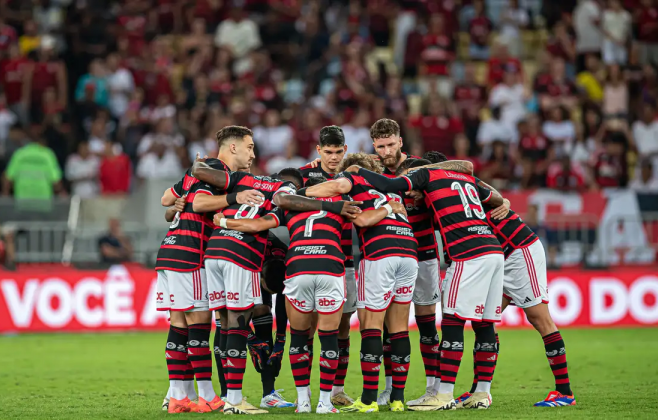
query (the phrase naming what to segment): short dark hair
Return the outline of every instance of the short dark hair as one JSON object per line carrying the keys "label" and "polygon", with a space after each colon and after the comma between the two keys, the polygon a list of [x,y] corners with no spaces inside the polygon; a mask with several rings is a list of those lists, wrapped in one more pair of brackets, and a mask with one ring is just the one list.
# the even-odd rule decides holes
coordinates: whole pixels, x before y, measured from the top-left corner
{"label": "short dark hair", "polygon": [[433,164],[438,163],[440,163],[448,160],[446,156],[442,153],[437,151],[428,151],[423,154],[422,158],[429,161]]}
{"label": "short dark hair", "polygon": [[432,162],[426,159],[408,158],[402,162],[396,171],[396,176],[398,176],[403,172],[408,169],[432,164]]}
{"label": "short dark hair", "polygon": [[327,181],[327,179],[323,176],[317,177],[319,176],[315,176],[308,178],[304,186],[309,187],[320,184]]}
{"label": "short dark hair", "polygon": [[221,148],[227,141],[232,139],[243,140],[245,136],[249,136],[253,137],[253,132],[246,127],[240,126],[226,126],[221,129],[216,133],[216,137],[218,145]]}
{"label": "short dark hair", "polygon": [[343,129],[335,125],[323,127],[320,131],[319,138],[319,143],[320,147],[329,146],[345,146],[345,139]]}
{"label": "short dark hair", "polygon": [[278,174],[277,178],[280,179],[285,176],[285,177],[292,178],[294,183],[295,183],[297,188],[301,188],[304,184],[303,176],[300,170],[296,168],[286,168],[281,170]]}
{"label": "short dark hair", "polygon": [[386,138],[395,135],[399,136],[400,132],[400,128],[399,124],[395,121],[391,119],[386,118],[382,118],[377,121],[371,126],[370,131],[370,135],[371,139]]}
{"label": "short dark hair", "polygon": [[362,167],[365,169],[378,173],[382,173],[383,169],[380,161],[375,159],[372,155],[360,152],[361,153],[354,153],[348,154],[344,160],[341,163],[339,167],[339,172],[343,172],[348,168],[353,165],[357,165]]}

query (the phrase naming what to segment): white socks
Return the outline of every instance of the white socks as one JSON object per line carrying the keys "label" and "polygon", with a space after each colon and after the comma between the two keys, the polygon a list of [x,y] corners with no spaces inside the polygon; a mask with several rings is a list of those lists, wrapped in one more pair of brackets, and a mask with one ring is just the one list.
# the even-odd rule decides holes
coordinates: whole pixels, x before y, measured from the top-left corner
{"label": "white socks", "polygon": [[385,389],[387,390],[391,390],[392,388],[392,376],[386,376],[385,379]]}
{"label": "white socks", "polygon": [[310,402],[309,393],[309,388],[310,387],[307,386],[303,387],[296,387],[297,392],[298,396],[297,401],[298,405],[304,402]]}
{"label": "white socks", "polygon": [[454,395],[454,384],[441,382],[439,386],[438,392],[441,394],[447,394]]}
{"label": "white socks", "polygon": [[190,380],[183,381],[184,387],[188,397],[190,400],[194,400],[198,398],[197,392],[196,392],[194,384],[194,379]]}
{"label": "white socks", "polygon": [[230,404],[236,406],[234,405],[239,405],[242,401],[243,397],[242,396],[242,390],[236,390],[228,389],[227,392],[227,399]]}
{"label": "white socks", "polygon": [[491,386],[491,382],[486,382],[482,381],[484,382],[478,382],[476,388],[475,392],[483,392],[490,393]]}
{"label": "white socks", "polygon": [[332,388],[331,395],[333,396],[337,395],[342,392],[344,392],[344,386],[333,386]]}
{"label": "white socks", "polygon": [[168,393],[169,397],[178,400],[183,400],[187,395],[186,390],[185,392],[184,384],[182,380],[170,380],[170,388]]}
{"label": "white socks", "polygon": [[320,391],[320,394],[319,401],[326,405],[331,405],[331,392],[329,391]]}
{"label": "white socks", "polygon": [[216,394],[213,388],[211,381],[207,381],[199,381],[197,382],[199,397],[200,397],[209,402],[215,398]]}
{"label": "white socks", "polygon": [[435,377],[431,376],[433,377],[426,377],[426,388],[432,388],[434,385],[435,381]]}
{"label": "white socks", "polygon": [[440,378],[435,378],[434,384],[433,385],[433,389],[438,392],[439,392],[439,387],[440,389],[441,382]]}

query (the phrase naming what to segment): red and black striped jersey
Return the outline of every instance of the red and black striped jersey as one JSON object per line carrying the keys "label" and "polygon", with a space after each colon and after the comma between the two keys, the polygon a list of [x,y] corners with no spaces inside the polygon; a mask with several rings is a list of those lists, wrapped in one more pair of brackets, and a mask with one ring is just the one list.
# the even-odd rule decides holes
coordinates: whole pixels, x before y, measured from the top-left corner
{"label": "red and black striped jersey", "polygon": [[[352,228],[352,222],[346,222],[343,227],[341,237],[342,250],[346,257],[345,266],[348,267],[354,267],[353,247]],[[310,177],[323,177],[330,181],[335,178],[336,174],[325,172],[320,165],[314,168],[309,165],[299,168],[304,178],[304,184]]]}
{"label": "red and black striped jersey", "polygon": [[[359,242],[362,257],[367,260],[376,260],[393,256],[408,257],[417,259],[417,242],[410,224],[404,215],[396,214],[391,214],[373,226],[365,228],[356,227],[359,238]],[[364,211],[377,209],[383,206],[389,201],[394,200],[402,203],[403,199],[399,195],[383,193],[377,190],[361,176],[346,171],[338,175],[349,180],[352,186],[349,196],[355,201],[364,202],[360,207]]]}
{"label": "red and black striped jersey", "polygon": [[[286,278],[306,274],[324,274],[334,276],[343,276],[345,272],[345,257],[341,245],[341,234],[345,220],[339,215],[324,211],[302,212],[286,211],[277,208],[271,215],[277,219],[279,225],[283,224],[289,229],[290,241],[286,258]],[[331,198],[314,198],[318,200],[336,202],[345,198],[336,196]]]}
{"label": "red and black striped jersey", "polygon": [[[191,169],[188,169],[181,180],[171,188],[172,193],[179,198],[187,194],[184,211],[176,214],[162,243],[157,255],[156,270],[189,271],[197,270],[203,263],[204,250],[211,235],[214,227],[211,217],[205,213],[197,213],[193,211],[193,202],[196,194],[213,194],[207,186],[191,175]],[[214,169],[229,171],[228,167],[218,159],[209,159],[205,162]]]}
{"label": "red and black striped jersey", "polygon": [[500,243],[506,259],[514,250],[527,247],[539,239],[537,235],[526,225],[518,214],[511,210],[503,220],[492,219],[490,210],[486,213],[486,219],[493,232]]}
{"label": "red and black striped jersey", "polygon": [[[438,246],[435,233],[435,229],[432,216],[425,201],[421,202],[417,202],[412,198],[408,197],[405,192],[400,192],[399,196],[403,197],[404,202],[407,212],[407,217],[418,243],[417,256],[419,261],[429,261],[438,257]],[[396,178],[390,172],[382,175],[391,178]]]}
{"label": "red and black striped jersey", "polygon": [[426,196],[426,201],[432,209],[439,226],[443,241],[446,259],[460,261],[472,259],[483,255],[502,252],[500,244],[487,224],[485,210],[483,206],[491,197],[491,191],[477,185],[474,177],[460,173],[438,169],[430,169],[422,168],[412,172],[404,177],[410,184],[410,189],[422,190]]}
{"label": "red and black striped jersey", "polygon": [[309,164],[299,168],[302,174],[304,179],[304,184],[310,177],[323,177],[330,180],[335,178],[336,174],[326,172],[322,167],[320,163],[317,167],[313,167]]}
{"label": "red and black striped jersey", "polygon": [[[213,259],[224,259],[251,271],[261,271],[267,242],[267,231],[254,234],[245,233],[219,227],[215,227],[205,252],[205,257]],[[231,193],[254,189],[260,191],[264,196],[264,202],[257,206],[250,206],[246,204],[234,204],[222,210],[227,219],[236,219],[245,218],[254,219],[262,217],[274,209],[273,198],[280,193],[296,194],[295,186],[291,182],[279,180],[264,176],[257,176],[243,172],[230,172],[226,192]]]}

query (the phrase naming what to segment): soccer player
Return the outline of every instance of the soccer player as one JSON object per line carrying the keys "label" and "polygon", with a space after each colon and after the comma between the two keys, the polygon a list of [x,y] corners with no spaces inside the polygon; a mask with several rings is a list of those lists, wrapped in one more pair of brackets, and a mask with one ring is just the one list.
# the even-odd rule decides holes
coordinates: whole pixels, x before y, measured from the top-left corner
{"label": "soccer player", "polygon": [[375,122],[370,129],[370,134],[376,154],[384,167],[382,174],[394,176],[399,166],[408,158],[420,158],[401,151],[403,140],[400,136],[400,129],[399,125],[396,121],[386,118],[382,118]]}
{"label": "soccer player", "polygon": [[[347,374],[349,363],[350,333],[350,321],[352,316],[356,311],[357,298],[353,251],[353,223],[347,220],[342,229],[341,243],[343,252],[346,258],[345,265],[346,301],[343,307],[343,314],[339,328],[339,350],[340,356],[338,370],[332,392],[332,403],[336,406],[345,406],[350,405],[355,401],[344,390],[344,385]],[[329,180],[334,179],[347,150],[343,130],[337,126],[327,126],[320,129],[319,144],[315,147],[321,159],[312,162],[301,168],[305,183],[310,179],[317,177]],[[311,335],[308,343],[312,360],[313,337],[316,329],[311,328]],[[312,367],[312,363],[308,366]]]}
{"label": "soccer player", "polygon": [[[499,322],[501,315],[504,258],[500,245],[487,223],[483,202],[497,207],[503,204],[503,198],[498,194],[477,185],[473,176],[440,169],[420,168],[401,178],[391,179],[362,168],[357,173],[376,188],[385,192],[409,191],[414,189],[423,191],[439,225],[447,256],[452,262],[444,279],[442,303],[443,307],[441,356],[440,360],[441,380],[437,394],[423,403],[409,408],[416,411],[429,411],[455,409],[454,385],[463,353],[464,327],[466,320],[471,320],[478,341],[483,344],[478,351],[477,360],[496,360],[494,322]],[[494,367],[484,367],[477,372],[480,380],[474,394],[463,404],[466,408],[488,408],[491,402],[490,388]]]}
{"label": "soccer player", "polygon": [[[228,392],[224,413],[241,414],[263,414],[267,411],[258,409],[242,398],[242,385],[246,362],[246,351],[249,320],[252,316],[254,305],[262,303],[259,274],[262,267],[267,235],[241,233],[226,228],[214,230],[205,254],[208,271],[208,290],[211,310],[220,310],[220,319],[228,321],[226,369]],[[206,193],[209,197],[197,193],[194,199],[194,208],[199,210],[213,200],[213,189],[226,190],[228,206],[223,213],[233,219],[262,217],[275,206],[290,210],[309,211],[323,210],[351,217],[361,211],[350,202],[339,201],[334,203],[321,202],[294,195],[296,190],[293,183],[241,172],[228,172],[211,168],[201,160],[196,160],[192,170],[193,176],[208,184]],[[264,195],[264,201],[255,205],[239,204],[233,200],[235,193],[255,188]],[[252,132],[244,127],[241,132],[234,136],[234,140],[253,146]]]}
{"label": "soccer player", "polygon": [[[545,251],[538,237],[523,221],[519,215],[509,209],[510,202],[506,200],[506,214],[502,218],[496,213],[499,209],[488,209],[486,220],[501,244],[505,257],[502,311],[511,304],[523,309],[528,320],[542,337],[544,343],[546,356],[555,379],[555,390],[550,392],[545,400],[535,403],[539,407],[555,407],[576,405],[576,401],[570,386],[564,341],[549,312],[548,303],[547,280]],[[476,375],[471,391],[459,397],[458,401],[465,401],[476,390],[478,379]],[[479,365],[489,363],[488,361],[475,358],[474,364],[477,370]],[[479,180],[481,185],[487,188],[494,189]],[[475,346],[483,344],[476,341]]]}
{"label": "soccer player", "polygon": [[[306,189],[305,194],[312,197],[332,197],[339,194],[349,194],[352,198],[363,202],[364,213],[353,221],[357,229],[363,259],[358,270],[357,305],[362,339],[361,352],[361,364],[364,380],[362,396],[351,405],[344,408],[345,412],[378,412],[377,397],[379,371],[383,355],[383,348],[381,334],[385,322],[391,335],[392,359],[394,373],[390,403],[390,411],[404,411],[404,392],[410,361],[410,347],[408,331],[409,304],[411,300],[418,269],[416,254],[417,242],[407,218],[399,196],[383,194],[367,183],[361,176],[342,172],[338,178]],[[364,165],[381,173],[381,168],[371,155],[358,153],[349,155],[341,165],[342,168],[356,164]]]}

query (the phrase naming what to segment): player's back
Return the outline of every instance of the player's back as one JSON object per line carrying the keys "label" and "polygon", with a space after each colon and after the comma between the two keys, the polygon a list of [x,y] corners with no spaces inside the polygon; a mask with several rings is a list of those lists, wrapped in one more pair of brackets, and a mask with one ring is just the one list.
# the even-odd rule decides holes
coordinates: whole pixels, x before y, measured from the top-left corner
{"label": "player's back", "polygon": [[[179,182],[171,188],[172,193],[179,198],[186,195],[184,210],[176,214],[162,243],[157,256],[156,269],[161,270],[187,271],[197,269],[202,263],[204,250],[211,235],[214,227],[211,218],[205,213],[198,213],[193,211],[193,202],[196,194],[211,194],[207,185],[192,176],[190,167],[185,173]],[[229,171],[228,167],[221,161],[217,159],[209,159],[205,162],[214,169]]]}
{"label": "player's back", "polygon": [[[408,219],[402,214],[391,214],[383,219],[373,226],[363,228],[357,226],[361,251],[365,260],[376,260],[392,256],[417,258],[417,242]],[[348,179],[352,185],[352,189],[349,194],[353,200],[363,202],[360,208],[364,211],[378,209],[392,200],[404,203],[400,195],[383,193],[377,190],[361,176],[347,172],[340,175]]]}
{"label": "player's back", "polygon": [[[254,235],[224,228],[216,227],[212,234],[206,252],[206,258],[223,259],[233,262],[246,269],[254,271],[261,271],[267,241],[267,232],[261,232]],[[261,204],[254,206],[246,204],[233,204],[221,211],[229,219],[240,219],[244,218],[255,219],[262,217],[268,213],[274,208],[273,199],[276,194],[282,192],[294,194],[295,189],[292,183],[264,176],[257,176],[243,172],[233,172],[228,175],[227,193],[236,193],[249,190],[259,190],[265,198]]]}
{"label": "player's back", "polygon": [[501,245],[506,259],[516,249],[523,248],[528,246],[539,240],[538,236],[526,225],[518,214],[511,210],[505,218],[501,220],[495,219],[491,217],[491,208],[486,215],[486,219],[493,232]]}
{"label": "player's back", "polygon": [[[345,257],[341,245],[341,235],[345,221],[341,216],[325,211],[299,212],[278,210],[272,213],[290,232],[290,242],[286,259],[286,278],[306,274],[324,274],[334,276],[343,276],[345,271]],[[319,200],[334,202],[344,200],[339,196],[328,198],[315,198]]]}
{"label": "player's back", "polygon": [[443,240],[446,254],[452,260],[467,260],[491,253],[502,253],[500,245],[486,220],[486,214],[483,206],[491,197],[492,192],[477,185],[474,177],[460,173],[436,169],[420,169],[428,173],[427,186],[424,191],[435,215],[435,219],[438,223]]}

